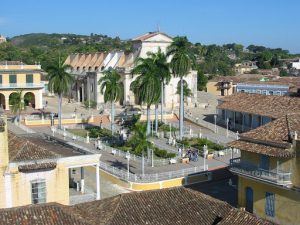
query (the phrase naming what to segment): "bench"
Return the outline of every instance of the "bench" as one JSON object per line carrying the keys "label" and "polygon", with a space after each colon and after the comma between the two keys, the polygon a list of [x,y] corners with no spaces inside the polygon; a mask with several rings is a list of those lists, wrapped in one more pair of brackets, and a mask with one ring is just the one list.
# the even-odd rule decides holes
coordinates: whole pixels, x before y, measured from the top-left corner
{"label": "bench", "polygon": [[170,159],[169,163],[172,164],[176,164],[177,162],[177,160],[175,159]]}

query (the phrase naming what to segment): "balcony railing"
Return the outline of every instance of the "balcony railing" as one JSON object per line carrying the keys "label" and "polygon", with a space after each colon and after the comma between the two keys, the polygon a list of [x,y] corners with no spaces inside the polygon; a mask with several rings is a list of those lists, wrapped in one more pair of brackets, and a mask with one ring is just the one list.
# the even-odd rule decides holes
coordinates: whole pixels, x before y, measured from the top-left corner
{"label": "balcony railing", "polygon": [[291,173],[278,170],[274,171],[267,170],[263,169],[256,165],[247,161],[243,161],[242,162],[240,158],[235,158],[230,160],[230,170],[235,173],[255,178],[261,180],[269,182],[280,185],[287,186],[291,184],[292,184],[291,179]]}
{"label": "balcony railing", "polygon": [[43,88],[44,86],[44,84],[40,84],[28,83],[13,83],[9,84],[0,84],[0,89],[12,89],[19,88],[17,89],[22,88],[20,89],[29,88]]}
{"label": "balcony railing", "polygon": [[219,84],[217,88],[218,90],[225,89],[229,89],[232,87],[230,86],[232,85],[228,84],[224,83],[226,84]]}

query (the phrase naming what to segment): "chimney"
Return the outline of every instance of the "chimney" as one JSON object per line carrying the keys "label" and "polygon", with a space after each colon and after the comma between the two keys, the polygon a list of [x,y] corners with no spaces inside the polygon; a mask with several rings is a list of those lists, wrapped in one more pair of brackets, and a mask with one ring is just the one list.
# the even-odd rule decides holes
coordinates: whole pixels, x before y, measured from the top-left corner
{"label": "chimney", "polygon": [[8,148],[8,141],[7,124],[7,120],[6,116],[2,115],[0,115],[0,167],[5,167],[7,166],[9,161]]}

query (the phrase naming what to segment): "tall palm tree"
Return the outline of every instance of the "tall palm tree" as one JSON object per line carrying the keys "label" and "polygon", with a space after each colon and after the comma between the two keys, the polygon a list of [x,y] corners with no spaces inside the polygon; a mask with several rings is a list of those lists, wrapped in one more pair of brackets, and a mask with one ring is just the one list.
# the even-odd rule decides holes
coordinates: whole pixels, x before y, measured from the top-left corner
{"label": "tall palm tree", "polygon": [[135,68],[132,70],[132,74],[136,74],[140,75],[131,83],[131,88],[140,104],[146,104],[147,108],[147,133],[146,131],[147,137],[150,133],[150,109],[151,105],[156,103],[160,97],[161,86],[159,77],[157,75],[157,70],[155,65],[152,59],[150,58],[138,58],[136,64]]}
{"label": "tall palm tree", "polygon": [[105,103],[110,102],[111,104],[111,129],[113,135],[114,133],[114,113],[115,115],[114,108],[114,103],[122,98],[123,94],[123,84],[121,81],[121,77],[119,73],[114,69],[109,69],[104,72],[104,76],[99,79],[98,84],[101,85],[100,88],[101,94],[103,94]]}
{"label": "tall palm tree", "polygon": [[194,57],[191,52],[190,50],[191,46],[191,44],[186,37],[176,37],[170,46],[168,47],[167,52],[167,56],[172,56],[171,62],[170,63],[170,67],[174,77],[179,77],[180,79],[180,101],[179,122],[180,134],[179,138],[182,139],[183,135],[183,127],[184,109],[183,111],[184,103],[184,94],[183,90],[184,82],[183,78],[188,74],[192,66],[193,60],[194,62]]}
{"label": "tall palm tree", "polygon": [[59,129],[63,128],[62,127],[62,100],[63,94],[67,94],[70,89],[72,83],[74,79],[72,75],[65,71],[69,71],[71,68],[71,66],[62,64],[59,59],[59,61],[57,65],[52,65],[47,68],[48,76],[49,84],[48,82],[49,91],[56,93],[58,96],[58,111]]}
{"label": "tall palm tree", "polygon": [[[148,55],[153,61],[156,68],[156,72],[158,77],[159,77],[161,84],[161,92],[160,96],[161,108],[161,122],[163,122],[163,115],[164,95],[164,86],[170,82],[171,76],[170,70],[169,68],[169,64],[168,64],[166,55],[162,52],[160,48],[159,48],[157,53],[151,53],[153,52],[148,53]],[[155,124],[156,134],[157,132],[158,123],[157,116],[157,103],[155,108],[156,116],[156,126]]]}

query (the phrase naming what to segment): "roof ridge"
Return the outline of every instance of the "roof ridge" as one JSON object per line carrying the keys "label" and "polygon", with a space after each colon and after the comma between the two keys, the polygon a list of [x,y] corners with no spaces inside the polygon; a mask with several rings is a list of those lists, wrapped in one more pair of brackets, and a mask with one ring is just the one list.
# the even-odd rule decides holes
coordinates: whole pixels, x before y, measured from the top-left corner
{"label": "roof ridge", "polygon": [[[111,220],[115,217],[113,217],[115,214],[117,210],[120,206],[121,199],[122,201],[123,199],[123,194],[119,194],[119,196],[118,194],[119,200],[116,207],[115,208],[109,219],[108,218],[106,222],[107,225],[111,224],[112,221]],[[128,192],[127,194],[129,194]]]}
{"label": "roof ridge", "polygon": [[21,153],[23,150],[27,145],[28,140],[26,140],[25,143],[23,143],[21,147],[17,152],[17,154],[13,157],[11,157],[13,158],[9,160],[12,161],[18,157]]}

